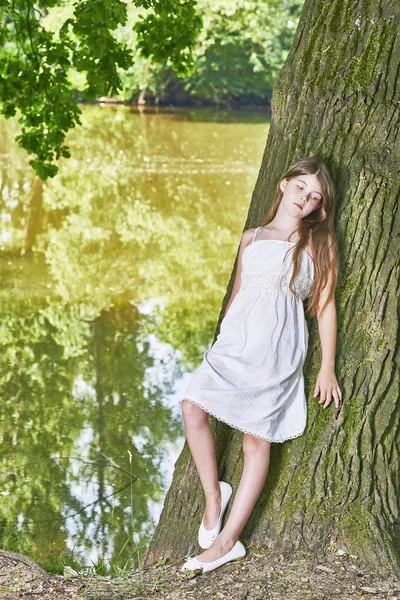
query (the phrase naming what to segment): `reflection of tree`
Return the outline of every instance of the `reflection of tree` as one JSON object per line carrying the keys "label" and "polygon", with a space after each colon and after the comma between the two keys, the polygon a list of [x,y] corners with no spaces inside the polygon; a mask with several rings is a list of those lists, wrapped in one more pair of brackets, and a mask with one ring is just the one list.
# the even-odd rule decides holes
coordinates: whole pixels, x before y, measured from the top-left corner
{"label": "reflection of tree", "polygon": [[[264,125],[250,122],[216,123],[208,112],[177,115],[136,114],[125,108],[86,107],[83,111],[83,129],[70,132],[68,140],[74,159],[60,161],[60,172],[56,179],[45,182],[40,219],[34,232],[32,218],[29,236],[34,251],[45,255],[51,292],[68,303],[84,303],[92,306],[95,314],[109,307],[115,295],[124,293],[137,304],[159,298],[168,311],[159,322],[161,339],[180,349],[185,363],[195,364],[212,335],[219,307],[229,279],[232,260],[237,248],[246,203],[256,172],[256,166],[265,136]],[[21,202],[25,216],[34,197],[30,171],[20,155],[16,156],[8,177],[8,188],[13,188],[14,179],[30,177],[20,184],[28,191],[15,197],[16,207],[7,209],[13,215]],[[27,243],[18,232],[27,226],[17,219],[10,229],[15,250]]]}
{"label": "reflection of tree", "polygon": [[[62,167],[59,178],[49,184],[53,198],[60,204],[65,203],[67,195],[72,211],[57,230],[49,230],[40,243],[62,296],[86,302],[88,297],[98,299],[101,309],[116,294],[127,292],[136,303],[162,297],[162,305],[168,307],[168,330],[173,333],[174,345],[182,351],[183,359],[193,363],[198,361],[205,343],[212,335],[218,308],[226,288],[232,259],[237,247],[244,206],[242,199],[248,195],[252,174],[247,164],[256,153],[255,141],[261,140],[261,127],[239,124],[191,123],[188,129],[186,118],[143,115],[139,119],[125,110],[85,111],[86,124],[85,137],[76,140],[85,150],[73,154],[91,161],[79,167],[85,177],[77,178],[75,173]],[[195,314],[199,315],[203,332],[203,345],[199,346]],[[218,136],[225,140],[222,148]],[[204,328],[204,315],[209,324]],[[230,153],[224,154],[227,145]]]}
{"label": "reflection of tree", "polygon": [[[95,444],[90,447],[89,458],[99,464],[98,474],[99,498],[104,494],[106,488],[104,478],[104,457],[111,457],[127,473],[131,471],[135,479],[134,484],[133,517],[136,532],[140,532],[151,520],[148,510],[147,499],[160,500],[163,474],[159,472],[160,449],[168,442],[174,441],[181,432],[181,425],[173,419],[171,411],[163,406],[162,397],[165,391],[148,381],[145,375],[147,369],[153,367],[154,359],[149,355],[150,347],[146,339],[141,339],[139,314],[130,303],[117,306],[107,312],[103,312],[93,323],[90,354],[93,362],[93,386],[96,392],[95,402],[88,404],[88,420],[97,424]],[[101,513],[97,526],[101,539],[107,540],[108,548],[103,550],[109,552],[113,547],[118,550],[132,531],[125,514],[130,503],[129,489],[122,492],[112,508],[109,504],[107,512],[112,509],[114,522],[120,524],[110,533],[104,535],[109,526],[109,515]],[[110,469],[106,483],[120,489],[127,476],[118,469]],[[135,443],[134,438],[140,438],[140,450]],[[132,455],[132,464],[129,463],[128,449]],[[101,507],[105,510],[107,503],[101,502]]]}
{"label": "reflection of tree", "polygon": [[32,185],[28,218],[27,223],[26,239],[25,250],[31,251],[34,245],[37,235],[42,231],[43,207],[43,181],[38,177],[36,177]]}
{"label": "reflection of tree", "polygon": [[[24,152],[13,144],[15,120],[2,125],[1,148],[5,161],[1,215],[5,227],[2,233],[2,271],[0,345],[3,359],[0,371],[4,416],[1,427],[4,443],[0,450],[3,473],[16,473],[16,483],[3,474],[5,498],[1,539],[16,528],[16,514],[24,515],[24,526],[43,552],[49,552],[45,537],[55,541],[55,554],[66,547],[69,514],[74,524],[73,541],[89,554],[94,546],[115,557],[134,528],[139,548],[144,547],[152,525],[148,503],[160,500],[162,477],[160,465],[166,443],[175,440],[181,430],[162,401],[180,373],[171,373],[171,361],[158,361],[151,355],[150,336],[171,347],[171,353],[181,350],[181,363],[193,368],[211,339],[237,247],[247,197],[252,184],[265,135],[264,124],[216,123],[208,115],[137,115],[126,109],[119,110],[90,107],[83,109],[84,126],[68,139],[74,159],[62,162],[59,176],[35,190],[35,181]],[[161,370],[160,380],[152,381],[153,370]],[[155,305],[150,316],[144,314],[150,304]],[[133,494],[133,522],[129,512]]]}
{"label": "reflection of tree", "polygon": [[[64,521],[67,515],[73,515],[77,533],[73,540],[88,551],[101,546],[107,555],[115,557],[134,528],[142,536],[137,543],[143,548],[147,542],[147,529],[151,521],[148,502],[160,500],[164,475],[159,471],[160,449],[168,442],[173,442],[181,432],[181,426],[163,404],[164,389],[169,390],[169,374],[165,374],[166,381],[155,385],[146,383],[146,370],[154,365],[149,345],[143,337],[139,313],[129,303],[104,312],[92,322],[82,321],[78,311],[64,306],[50,305],[43,308],[30,308],[24,305],[3,310],[0,337],[2,360],[0,378],[3,412],[1,421],[2,451],[2,489],[9,494],[4,496],[1,538],[7,537],[16,527],[17,515],[23,515],[25,528],[38,550],[38,556],[44,560],[52,551],[57,554],[66,549],[67,532]],[[91,440],[82,446],[82,432],[92,431]],[[82,393],[76,388],[79,381],[85,381],[85,389],[92,391]],[[87,488],[87,498],[76,492],[76,485]],[[132,553],[132,545],[128,545],[122,560]],[[129,513],[133,491],[133,516]],[[49,551],[48,539],[56,542]],[[141,441],[139,449],[134,443],[137,438]],[[130,465],[128,449],[133,457]],[[77,455],[78,461],[67,457]]]}
{"label": "reflection of tree", "polygon": [[51,522],[52,540],[56,544],[51,550],[58,552],[65,549],[66,530],[60,516],[64,503],[68,501],[69,491],[66,482],[66,464],[55,464],[50,457],[57,454],[66,455],[70,453],[73,443],[83,425],[83,415],[77,412],[71,390],[77,371],[84,342],[84,329],[68,310],[57,310],[57,307],[31,308],[25,304],[16,303],[1,307],[0,344],[2,359],[0,367],[1,413],[1,456],[2,490],[8,494],[2,499],[2,514],[3,518],[2,537],[7,536],[16,528],[16,519],[23,517],[28,533],[37,545],[39,555],[48,553],[48,538],[45,544],[46,530],[36,522],[37,518]]}

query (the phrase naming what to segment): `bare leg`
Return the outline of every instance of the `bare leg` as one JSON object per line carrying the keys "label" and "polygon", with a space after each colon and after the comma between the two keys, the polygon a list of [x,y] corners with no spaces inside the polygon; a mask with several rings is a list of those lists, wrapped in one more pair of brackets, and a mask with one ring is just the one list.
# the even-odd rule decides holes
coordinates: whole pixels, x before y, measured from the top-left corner
{"label": "bare leg", "polygon": [[200,478],[205,496],[206,506],[204,516],[204,524],[207,529],[212,529],[217,523],[219,517],[221,506],[221,495],[218,483],[218,474],[215,453],[215,446],[212,431],[208,421],[208,413],[196,405],[185,399],[182,402],[182,412],[187,440]]}
{"label": "bare leg", "polygon": [[244,465],[241,480],[237,489],[228,519],[225,525],[210,547],[197,556],[198,560],[205,562],[211,562],[223,556],[231,549],[238,539],[254,507],[264,485],[269,466],[270,456],[270,442],[256,437],[249,434],[243,434]]}

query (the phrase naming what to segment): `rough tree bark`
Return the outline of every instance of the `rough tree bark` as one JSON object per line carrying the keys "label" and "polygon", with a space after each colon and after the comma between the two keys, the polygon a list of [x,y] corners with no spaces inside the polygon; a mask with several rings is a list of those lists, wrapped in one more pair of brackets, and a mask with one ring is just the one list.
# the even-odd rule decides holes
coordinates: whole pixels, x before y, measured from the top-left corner
{"label": "rough tree bark", "polygon": [[[399,406],[399,367],[400,183],[399,111],[400,107],[400,7],[396,0],[306,0],[290,54],[275,83],[272,101],[272,123],[244,230],[261,222],[272,197],[277,180],[291,162],[309,154],[323,157],[331,165],[337,189],[336,225],[341,252],[340,279],[336,294],[338,330],[336,372],[343,394],[343,404],[336,415],[332,404],[325,411],[312,396],[321,357],[317,323],[309,319],[309,352],[304,369],[308,402],[308,424],[302,437],[272,446],[270,467],[265,486],[241,537],[275,548],[313,550],[341,545],[384,573],[400,574]],[[143,560],[148,565],[159,557],[198,553],[197,530],[205,506],[200,482],[186,442],[176,466],[156,532]],[[230,481],[236,491],[243,463],[241,444],[242,434],[211,418],[215,439],[220,478]],[[233,282],[236,260],[217,326],[216,337]]]}

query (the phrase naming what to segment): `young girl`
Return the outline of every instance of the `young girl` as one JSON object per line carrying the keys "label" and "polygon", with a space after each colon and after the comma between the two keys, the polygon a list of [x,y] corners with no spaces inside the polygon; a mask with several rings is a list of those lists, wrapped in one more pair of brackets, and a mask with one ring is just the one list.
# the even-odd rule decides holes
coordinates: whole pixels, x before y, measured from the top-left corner
{"label": "young girl", "polygon": [[[305,314],[317,316],[322,353],[322,361],[314,389],[314,397],[320,394],[319,403],[326,409],[333,399],[338,410],[342,394],[335,375],[336,323],[335,291],[339,270],[338,250],[334,230],[334,187],[331,174],[326,164],[315,156],[294,163],[278,182],[272,206],[261,226],[247,230],[242,234],[233,289],[216,341],[203,355],[203,360],[187,388],[182,401],[182,410],[187,439],[205,494],[206,508],[198,533],[198,543],[206,551],[185,561],[181,571],[210,571],[229,561],[244,558],[246,551],[239,538],[265,482],[269,464],[271,442],[282,442],[302,435],[306,427],[307,407],[304,386],[303,367],[308,347],[308,332]],[[221,532],[222,519],[232,493],[231,484],[218,480],[213,436],[208,420],[207,413],[243,432],[244,469],[227,522]],[[306,314],[302,303],[309,297]]]}

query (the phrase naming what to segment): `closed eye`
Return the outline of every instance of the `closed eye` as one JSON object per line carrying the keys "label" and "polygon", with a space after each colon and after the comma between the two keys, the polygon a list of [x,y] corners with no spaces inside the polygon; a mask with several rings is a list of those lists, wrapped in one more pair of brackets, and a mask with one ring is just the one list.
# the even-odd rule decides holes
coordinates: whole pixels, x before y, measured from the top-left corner
{"label": "closed eye", "polygon": [[[312,197],[313,199],[317,201],[318,199],[319,201],[319,197],[313,196]],[[299,189],[303,190],[304,188],[301,186],[297,184],[296,184]]]}

